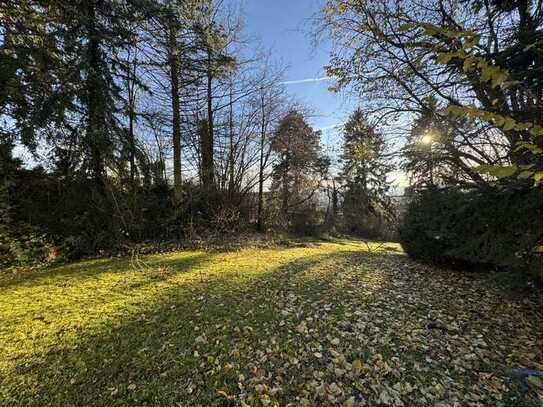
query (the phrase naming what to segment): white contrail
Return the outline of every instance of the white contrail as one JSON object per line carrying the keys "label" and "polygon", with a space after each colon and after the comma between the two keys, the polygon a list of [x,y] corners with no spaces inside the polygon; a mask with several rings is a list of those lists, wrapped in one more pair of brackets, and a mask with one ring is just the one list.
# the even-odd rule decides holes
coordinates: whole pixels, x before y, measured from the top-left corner
{"label": "white contrail", "polygon": [[319,130],[323,131],[328,130],[341,128],[345,123],[346,122],[339,122],[328,126],[322,127],[317,130]]}
{"label": "white contrail", "polygon": [[281,82],[281,84],[286,85],[296,84],[305,83],[316,82],[327,81],[333,79],[330,77],[319,77],[317,78],[311,78],[296,80],[285,81]]}

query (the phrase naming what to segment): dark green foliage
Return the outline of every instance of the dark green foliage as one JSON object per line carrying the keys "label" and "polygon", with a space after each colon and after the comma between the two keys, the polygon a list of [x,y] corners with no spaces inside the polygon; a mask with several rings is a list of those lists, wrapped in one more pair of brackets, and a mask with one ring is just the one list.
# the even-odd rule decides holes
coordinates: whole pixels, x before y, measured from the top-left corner
{"label": "dark green foliage", "polygon": [[319,228],[323,223],[322,213],[313,205],[307,207],[302,210],[297,210],[290,214],[291,230],[296,234],[304,236],[314,236],[318,234]]}
{"label": "dark green foliage", "polygon": [[390,186],[388,176],[393,169],[386,151],[385,137],[374,124],[370,123],[361,110],[357,109],[352,113],[343,130],[343,139],[342,170],[340,179],[343,183],[342,203],[341,207],[343,215],[343,228],[346,233],[371,238],[382,238],[388,226],[394,218],[392,206],[388,193]]}
{"label": "dark green foliage", "polygon": [[520,189],[506,188],[464,191],[453,189],[431,189],[421,192],[411,203],[400,229],[400,239],[405,251],[413,258],[444,265],[463,266],[469,265],[478,268],[494,268],[500,270],[528,272],[543,276],[543,260],[541,250],[543,243],[543,189]]}
{"label": "dark green foliage", "polygon": [[462,193],[453,189],[447,190],[430,189],[418,193],[410,204],[400,227],[399,233],[402,246],[407,253],[413,258],[437,264],[455,264],[455,259],[447,255],[447,251],[454,246],[455,237],[451,227],[456,221],[455,216],[458,203],[462,200]]}
{"label": "dark green foliage", "polygon": [[8,140],[0,143],[0,266],[6,266],[15,263],[30,263],[44,260],[47,255],[49,244],[45,234],[40,229],[40,228],[18,220],[16,208],[17,201],[15,195],[17,188],[17,175],[20,171],[21,161],[12,156],[13,144]]}
{"label": "dark green foliage", "polygon": [[10,189],[12,233],[14,237],[20,236],[25,237],[27,228],[40,231],[47,236],[47,240],[54,244],[65,248],[63,256],[69,258],[76,258],[97,253],[104,250],[114,249],[119,243],[121,230],[121,220],[116,216],[115,203],[112,193],[106,194],[98,193],[96,185],[92,180],[87,179],[61,180],[39,168],[31,170],[19,170]]}
{"label": "dark green foliage", "polygon": [[173,190],[164,183],[155,185],[142,189],[138,197],[139,201],[136,206],[140,209],[139,221],[132,223],[132,233],[131,237],[137,241],[148,239],[172,239],[175,235],[175,212]]}
{"label": "dark green foliage", "polygon": [[[543,263],[540,255],[535,253],[538,247],[543,244],[543,190],[539,189],[525,190],[496,190],[487,193],[485,190],[473,192],[464,205],[460,207],[456,226],[459,230],[458,235],[461,245],[450,250],[450,255],[474,263],[483,263],[492,264],[500,268],[511,268],[515,270],[538,271],[543,272]],[[460,233],[466,231],[470,240],[462,240]]]}
{"label": "dark green foliage", "polygon": [[57,247],[62,258],[74,259],[101,254],[113,254],[125,251],[126,246],[147,241],[162,242],[215,234],[233,234],[248,228],[255,203],[247,196],[232,194],[228,196],[220,191],[209,191],[205,187],[188,183],[183,184],[183,199],[181,204],[175,204],[173,188],[165,183],[157,183],[146,186],[139,186],[135,190],[124,188],[112,179],[106,178],[104,186],[105,194],[97,193],[95,181],[89,178],[62,179],[38,167],[32,170],[18,169],[11,174],[9,188],[0,189],[3,198],[0,202],[1,225],[0,234],[0,255],[2,264],[18,264],[45,260],[50,248]]}
{"label": "dark green foliage", "polygon": [[[13,172],[6,171],[6,165],[2,165],[3,176],[0,180],[0,266],[7,266],[13,264],[41,262],[47,258],[48,253],[51,243],[47,236],[40,227],[18,220],[17,216],[18,208],[13,205],[18,203],[14,192],[17,186],[15,174],[15,169],[18,165],[16,160],[11,160],[12,168]],[[10,164],[7,160],[4,164]]]}
{"label": "dark green foliage", "polygon": [[17,225],[16,231],[7,235],[0,233],[0,266],[6,266],[14,264],[28,264],[42,262],[46,260],[50,249],[52,246],[46,234],[38,228],[25,224]]}
{"label": "dark green foliage", "polygon": [[273,167],[271,192],[276,201],[275,203],[280,209],[280,220],[281,226],[286,227],[298,232],[304,232],[312,228],[313,220],[317,215],[316,210],[317,206],[316,199],[317,192],[322,186],[322,182],[326,175],[330,164],[329,158],[323,154],[322,147],[320,143],[321,132],[313,130],[302,113],[294,110],[287,113],[278,124],[272,143],[272,148],[276,159]]}
{"label": "dark green foliage", "polygon": [[0,234],[6,234],[9,232],[11,220],[11,207],[9,194],[10,188],[13,182],[13,177],[15,172],[21,164],[19,160],[13,159],[12,154],[13,144],[8,142],[4,142],[0,144]]}

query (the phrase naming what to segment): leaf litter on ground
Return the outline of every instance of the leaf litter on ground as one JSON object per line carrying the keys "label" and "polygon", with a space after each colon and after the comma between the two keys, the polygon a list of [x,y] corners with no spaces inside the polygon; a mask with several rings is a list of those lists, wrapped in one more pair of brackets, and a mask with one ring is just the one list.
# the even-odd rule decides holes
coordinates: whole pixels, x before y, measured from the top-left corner
{"label": "leaf litter on ground", "polygon": [[[509,297],[485,274],[465,274],[432,268],[410,261],[394,244],[373,246],[348,240],[300,247],[243,250],[235,253],[186,252],[147,256],[145,269],[133,270],[125,259],[87,261],[0,280],[0,339],[5,346],[0,359],[0,404],[161,405],[321,406],[326,405],[352,406],[377,405],[498,406],[529,405],[543,399],[540,377],[528,375],[524,389],[510,373],[511,369],[539,369],[543,360],[543,320],[541,299]],[[157,280],[155,270],[162,274]]]}

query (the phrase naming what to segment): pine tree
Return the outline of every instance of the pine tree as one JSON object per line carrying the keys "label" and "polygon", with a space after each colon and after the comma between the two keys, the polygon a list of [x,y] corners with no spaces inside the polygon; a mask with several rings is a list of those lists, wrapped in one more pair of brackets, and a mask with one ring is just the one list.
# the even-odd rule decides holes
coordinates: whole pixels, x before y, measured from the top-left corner
{"label": "pine tree", "polygon": [[357,109],[352,114],[344,127],[343,136],[344,140],[342,157],[343,165],[341,176],[343,183],[343,213],[346,225],[349,225],[350,231],[363,234],[373,234],[377,233],[376,229],[382,221],[391,216],[391,204],[387,193],[391,187],[388,177],[393,168],[386,154],[386,147],[384,136],[377,130],[375,126],[369,123],[361,110]]}
{"label": "pine tree", "polygon": [[275,189],[280,191],[281,201],[281,212],[286,219],[290,210],[303,204],[313,198],[319,187],[322,179],[328,168],[329,161],[322,153],[320,143],[320,132],[313,130],[306,121],[303,115],[296,111],[291,111],[280,121],[272,143],[272,148],[277,157],[277,161],[273,169]]}

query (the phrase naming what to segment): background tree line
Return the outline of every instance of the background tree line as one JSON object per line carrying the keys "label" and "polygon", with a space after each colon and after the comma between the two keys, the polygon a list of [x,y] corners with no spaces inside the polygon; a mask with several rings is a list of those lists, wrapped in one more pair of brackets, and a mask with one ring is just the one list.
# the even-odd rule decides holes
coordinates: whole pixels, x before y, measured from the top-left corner
{"label": "background tree line", "polygon": [[[308,124],[309,112],[290,98],[281,83],[284,69],[243,34],[242,11],[231,3],[212,0],[122,0],[81,0],[68,2],[52,0],[9,0],[0,4],[0,155],[0,247],[4,263],[44,257],[49,249],[71,258],[116,250],[137,242],[190,239],[200,235],[274,229],[313,234],[326,229],[364,233],[364,227],[346,228],[340,220],[345,202],[345,217],[356,217],[359,212],[378,225],[384,217],[386,182],[386,166],[375,165],[384,150],[384,141],[358,112],[353,116],[351,126],[345,128],[345,166],[340,175],[322,149],[321,134]],[[22,148],[31,153],[31,159],[24,163],[16,152]],[[379,236],[379,226],[369,232]]]}

